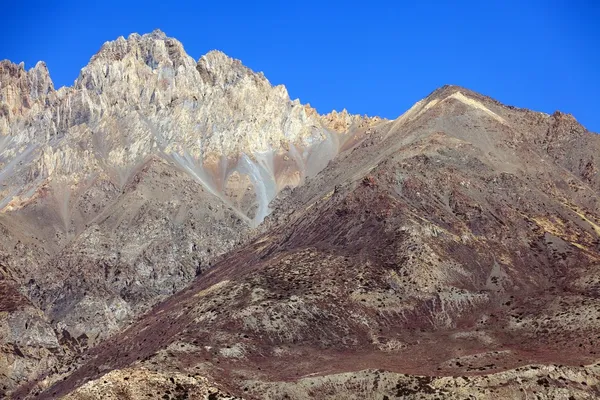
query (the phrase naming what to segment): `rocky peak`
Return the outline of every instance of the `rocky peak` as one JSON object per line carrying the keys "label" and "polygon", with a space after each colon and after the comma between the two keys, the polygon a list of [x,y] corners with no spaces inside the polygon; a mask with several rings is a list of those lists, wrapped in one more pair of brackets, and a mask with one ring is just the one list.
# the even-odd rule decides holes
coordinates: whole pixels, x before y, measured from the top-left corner
{"label": "rocky peak", "polygon": [[[14,133],[18,138],[5,145],[11,148],[11,159],[22,152],[21,143],[35,144],[30,153],[22,153],[28,159],[18,165],[31,172],[18,175],[35,177],[34,187],[40,187],[45,180],[72,182],[74,186],[93,174],[108,176],[113,184],[122,187],[136,170],[151,156],[161,156],[188,172],[212,193],[221,196],[231,192],[229,178],[237,173],[253,181],[250,188],[235,189],[242,193],[255,193],[255,198],[244,203],[260,202],[260,211],[255,218],[259,222],[268,210],[267,205],[281,187],[301,182],[310,164],[311,171],[319,171],[337,152],[336,142],[329,137],[316,114],[307,113],[298,101],[291,101],[285,87],[271,85],[262,73],[256,73],[219,51],[211,51],[197,61],[185,53],[182,44],[159,31],[144,35],[134,34],[105,43],[100,50],[81,71],[73,87],[63,89],[28,120],[18,124],[2,119],[1,131]],[[23,75],[23,83],[17,93],[29,93],[32,85],[39,94],[45,67],[42,63],[28,79],[18,66],[7,64],[6,76]],[[9,203],[16,194],[26,190],[28,198],[35,189],[25,190],[17,178],[6,186],[6,198],[0,204]],[[29,107],[30,99],[26,98],[20,102],[10,100],[5,108],[24,110]],[[275,162],[279,156],[292,160],[282,173]],[[47,144],[51,137],[65,138],[59,143]],[[320,163],[307,161],[314,152]],[[57,168],[49,168],[46,161],[49,157]],[[242,205],[243,209],[250,209],[252,205]],[[82,176],[74,178],[74,170]]]}
{"label": "rocky peak", "polygon": [[377,116],[373,117],[370,117],[366,115],[351,114],[344,108],[341,112],[333,111],[320,117],[321,122],[329,129],[339,133],[343,133],[347,132],[353,128],[358,128],[375,125],[386,120]]}
{"label": "rocky peak", "polygon": [[[152,39],[161,40],[165,40],[169,39],[165,33],[160,29],[157,28],[150,33],[143,35]],[[134,35],[140,36],[139,34],[135,33],[131,34]]]}
{"label": "rocky peak", "polygon": [[45,101],[49,94],[54,92],[54,86],[45,63],[41,61],[29,70],[25,70],[24,63],[16,64],[6,60],[0,61],[0,134],[4,135],[8,133],[9,125],[14,119],[27,114],[33,109],[39,110],[44,107]]}
{"label": "rocky peak", "polygon": [[255,83],[259,83],[268,85],[268,82],[262,73],[256,73],[243,65],[241,61],[230,57],[218,50],[212,50],[200,58],[196,67],[204,82],[210,85],[217,85],[226,88],[235,84],[245,78],[249,77],[255,81]]}
{"label": "rocky peak", "polygon": [[[589,135],[586,129],[577,121],[573,115],[557,111],[549,117],[549,125],[545,136],[541,142],[546,146],[546,150],[558,160],[565,161],[565,153],[575,143],[584,137]],[[589,149],[580,149],[577,153],[581,159],[580,163],[586,164],[597,155],[589,154]],[[593,135],[588,139],[596,140],[597,136]]]}
{"label": "rocky peak", "polygon": [[[25,66],[23,62],[18,65],[6,60],[0,61],[0,91],[0,95],[6,96],[6,88],[11,87],[18,88],[27,94],[33,101],[44,97],[54,90],[54,86],[52,81],[46,64],[42,61],[37,62],[35,66],[28,70],[25,70]],[[6,97],[0,97],[0,100],[7,101]]]}
{"label": "rocky peak", "polygon": [[[100,49],[98,53],[91,58],[90,64],[97,60],[108,61],[122,60],[129,54],[142,59],[151,67],[155,67],[157,62],[178,59],[180,59],[187,55],[184,50],[182,45],[178,40],[168,37],[161,30],[156,30],[151,33],[141,35],[137,33],[130,34],[126,40],[122,35],[115,40],[105,42]],[[171,51],[164,52],[168,49]]]}
{"label": "rocky peak", "polygon": [[559,111],[555,111],[552,115],[554,133],[558,135],[569,136],[576,135],[580,136],[586,132],[585,128],[580,124],[572,114],[566,113]]}
{"label": "rocky peak", "polygon": [[[231,193],[253,193],[254,199],[241,201],[243,210],[251,210],[253,202],[259,204],[259,213],[243,211],[244,216],[252,214],[257,224],[268,212],[268,203],[285,186],[294,186],[321,170],[339,151],[341,142],[332,135],[345,132],[351,127],[374,123],[381,119],[349,115],[347,111],[333,113],[323,118],[313,109],[291,100],[284,85],[272,86],[262,73],[255,73],[237,60],[213,49],[197,61],[187,55],[181,43],[158,30],[142,36],[136,33],[105,43],[82,70],[73,87],[61,89],[48,105],[40,102],[39,111],[18,125],[2,118],[0,128],[18,136],[10,145],[12,158],[22,153],[21,143],[35,144],[36,148],[22,155],[27,161],[17,164],[30,171],[25,175],[35,177],[35,187],[40,187],[46,179],[82,182],[93,174],[108,176],[113,184],[123,187],[136,169],[152,156],[163,157],[191,174],[212,193],[230,200]],[[48,70],[41,64],[25,75],[21,67],[6,62],[4,76],[22,76],[22,85],[16,92],[34,94],[19,101],[13,100],[6,102],[4,114],[23,112],[44,90]],[[6,203],[22,190],[23,184],[16,179],[6,186]],[[234,179],[251,181],[249,188],[237,188]],[[57,136],[65,139],[51,145],[47,141]],[[8,97],[19,98],[11,88]],[[48,158],[56,168],[46,166]],[[26,190],[27,197],[35,190]],[[75,171],[82,176],[74,178]]]}
{"label": "rocky peak", "polygon": [[[162,82],[162,88],[167,89],[176,75],[188,74],[188,78],[183,80],[189,81],[190,74],[194,74],[195,61],[185,51],[182,44],[174,38],[168,38],[162,31],[155,31],[149,34],[140,35],[136,33],[132,34],[126,39],[122,36],[115,40],[104,43],[98,53],[92,57],[88,65],[82,69],[80,74],[75,83],[75,89],[86,89],[100,93],[115,89],[120,97],[131,89],[139,94],[140,90],[152,80]],[[146,96],[136,96],[140,102],[150,98],[150,93]],[[127,100],[136,102],[135,96]],[[193,84],[197,82],[187,82]]]}

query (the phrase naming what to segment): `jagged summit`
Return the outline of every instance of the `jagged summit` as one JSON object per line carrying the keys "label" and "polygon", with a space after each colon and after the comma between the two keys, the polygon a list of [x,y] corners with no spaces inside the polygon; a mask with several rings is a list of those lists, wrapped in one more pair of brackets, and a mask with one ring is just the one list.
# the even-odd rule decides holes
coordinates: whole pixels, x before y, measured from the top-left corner
{"label": "jagged summit", "polygon": [[[28,175],[37,177],[32,187],[23,188],[22,181],[6,193],[25,202],[45,180],[68,181],[74,173],[78,182],[87,174],[101,171],[119,186],[124,185],[138,166],[154,153],[158,152],[190,173],[212,193],[223,196],[229,176],[240,169],[257,182],[263,182],[267,175],[272,182],[257,192],[262,202],[260,218],[264,216],[266,204],[282,186],[297,184],[320,168],[335,155],[338,145],[321,121],[319,116],[291,101],[284,86],[272,86],[262,73],[255,73],[240,62],[219,51],[211,51],[196,61],[186,53],[181,43],[159,31],[144,35],[132,34],[106,43],[82,70],[73,87],[64,89],[47,100],[40,97],[54,90],[44,63],[26,73],[12,64],[2,79],[5,117],[0,121],[3,132],[12,138],[9,147],[27,141],[32,146],[18,165],[33,169]],[[282,173],[273,157],[286,157],[294,160],[294,166],[285,167],[285,177],[277,177]],[[320,153],[318,167],[307,167],[308,159]],[[93,157],[76,155],[83,149],[82,145],[74,146],[74,140],[85,142],[85,150]],[[31,117],[26,111],[39,99],[38,110]],[[52,153],[53,165],[50,169],[46,163],[48,153]],[[62,142],[47,146],[51,138],[62,138]],[[6,197],[0,204],[14,204],[10,197]],[[28,195],[24,198],[20,193],[23,189]]]}
{"label": "jagged summit", "polygon": [[[195,65],[195,61],[185,51],[182,44],[177,40],[156,32],[149,34],[132,34],[126,39],[120,36],[117,40],[104,43],[98,53],[92,57],[88,65],[83,68],[75,83],[75,87],[92,89],[103,84],[111,84],[116,80],[130,79],[135,77],[142,78],[156,71],[172,69],[171,76],[178,72],[184,75],[185,71],[178,71],[179,68],[186,69],[191,73]],[[116,70],[111,72],[111,68]],[[189,84],[197,83],[193,81]]]}
{"label": "jagged summit", "polygon": [[151,38],[156,39],[163,40],[167,39],[167,36],[161,29],[157,28],[150,33],[148,34],[144,34],[144,36],[148,36]]}
{"label": "jagged summit", "polygon": [[[18,68],[14,70],[20,69],[24,71],[27,71],[25,67],[25,63],[21,62],[17,64],[7,59],[3,59],[5,60],[0,60],[0,65],[2,65],[4,69],[9,70],[7,69],[11,67],[16,67]],[[30,68],[30,70],[47,70],[46,62],[42,61],[38,61],[35,65],[34,67]]]}
{"label": "jagged summit", "polygon": [[5,135],[9,133],[9,124],[16,119],[27,114],[31,111],[38,111],[45,106],[46,99],[54,92],[54,86],[52,81],[46,64],[42,61],[37,62],[35,66],[26,71],[24,63],[15,64],[6,59],[0,62],[0,135]]}

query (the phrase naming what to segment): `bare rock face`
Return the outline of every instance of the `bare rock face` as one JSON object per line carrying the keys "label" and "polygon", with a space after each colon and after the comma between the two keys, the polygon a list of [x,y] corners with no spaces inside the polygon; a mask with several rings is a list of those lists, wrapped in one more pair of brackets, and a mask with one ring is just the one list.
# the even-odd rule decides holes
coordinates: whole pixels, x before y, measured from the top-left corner
{"label": "bare rock face", "polygon": [[[106,43],[81,72],[73,87],[55,92],[43,62],[27,72],[21,67],[3,61],[2,78],[4,129],[3,151],[4,163],[3,177],[2,208],[15,209],[32,198],[47,180],[76,191],[90,175],[100,175],[121,189],[139,166],[153,154],[166,159],[187,172],[214,194],[228,200],[223,194],[228,185],[227,178],[234,172],[249,176],[261,214],[252,218],[257,224],[268,213],[267,204],[281,187],[288,184],[279,168],[283,157],[292,159],[293,167],[303,178],[317,171],[307,171],[307,160],[315,151],[330,160],[337,149],[327,142],[332,134],[321,125],[318,115],[309,113],[296,101],[290,101],[284,86],[272,87],[262,74],[257,74],[220,52],[212,51],[196,62],[184,52],[181,43],[158,32],[142,36],[135,34]],[[230,204],[241,216],[248,217],[243,211]],[[66,226],[72,215],[62,215]],[[28,181],[16,177],[27,175]],[[330,151],[319,151],[328,146]]]}
{"label": "bare rock face", "polygon": [[58,356],[62,356],[67,350],[63,348],[49,320],[40,309],[36,307],[26,298],[18,292],[17,287],[3,279],[0,282],[0,369],[3,373],[2,390],[4,394],[9,386],[29,381],[44,373],[49,371],[56,366]]}
{"label": "bare rock face", "polygon": [[[64,342],[77,349],[85,348],[119,330],[152,305],[181,289],[196,276],[205,272],[218,257],[249,237],[252,230],[270,213],[269,202],[284,188],[297,186],[320,171],[338,153],[347,132],[328,130],[316,113],[310,113],[297,100],[291,101],[284,86],[273,87],[262,74],[256,73],[218,51],[211,51],[196,61],[186,54],[181,43],[159,31],[144,35],[133,34],[104,44],[80,73],[73,86],[55,90],[44,62],[29,70],[8,61],[0,62],[0,272],[5,283],[19,292],[44,321],[62,347],[53,357],[69,357],[71,353],[62,349]],[[12,366],[8,387],[32,375]],[[24,355],[22,362],[33,368],[37,358]],[[10,325],[16,316],[10,310],[1,323]],[[10,354],[14,339],[4,340]],[[41,343],[40,348],[53,348]]]}
{"label": "bare rock face", "polygon": [[30,113],[39,113],[45,106],[46,101],[55,91],[46,66],[44,62],[38,62],[34,68],[26,71],[23,64],[16,65],[6,60],[0,62],[0,99],[1,103],[0,114],[0,134],[4,135],[8,134],[8,130],[11,122]]}

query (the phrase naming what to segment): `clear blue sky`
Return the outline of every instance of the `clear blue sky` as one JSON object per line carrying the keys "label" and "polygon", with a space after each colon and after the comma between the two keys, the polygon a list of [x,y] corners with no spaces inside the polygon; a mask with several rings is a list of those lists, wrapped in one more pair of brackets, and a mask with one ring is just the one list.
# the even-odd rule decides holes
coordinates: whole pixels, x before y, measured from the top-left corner
{"label": "clear blue sky", "polygon": [[257,71],[263,71],[272,83],[286,85],[291,96],[312,104],[321,112],[345,108],[351,112],[395,118],[434,89],[445,84],[457,84],[491,96],[504,103],[550,113],[557,109],[571,113],[590,130],[600,132],[600,0],[430,2],[426,1],[298,1],[230,2],[218,1],[100,1],[94,6],[81,1],[50,2],[33,0],[4,2],[0,19],[3,35],[0,41],[0,58],[25,63],[29,69],[38,60],[45,60],[56,86],[71,85],[80,70],[104,42],[133,32],[144,33],[159,28],[182,42],[187,52],[196,59],[211,49],[219,49]]}

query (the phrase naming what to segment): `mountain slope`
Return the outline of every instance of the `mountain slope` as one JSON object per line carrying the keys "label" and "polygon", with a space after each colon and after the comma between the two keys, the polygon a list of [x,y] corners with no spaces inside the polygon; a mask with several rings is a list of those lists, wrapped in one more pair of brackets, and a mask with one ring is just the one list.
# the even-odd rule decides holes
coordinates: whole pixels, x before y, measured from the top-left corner
{"label": "mountain slope", "polygon": [[[451,86],[437,90],[398,119],[355,131],[352,142],[322,171],[297,189],[285,191],[270,205],[275,210],[262,226],[260,236],[226,254],[212,269],[196,278],[190,286],[157,306],[126,330],[78,358],[74,372],[65,368],[32,386],[24,387],[16,394],[41,393],[41,399],[70,394],[71,398],[94,398],[130,374],[206,376],[221,392],[247,398],[309,398],[319,396],[370,398],[401,396],[412,398],[456,398],[473,395],[483,398],[541,396],[545,398],[597,398],[599,320],[600,214],[598,178],[600,138],[586,131],[571,117],[557,112],[553,116],[505,106],[465,89]],[[176,383],[165,380],[159,390],[171,390]],[[144,385],[130,396],[145,396]]]}

